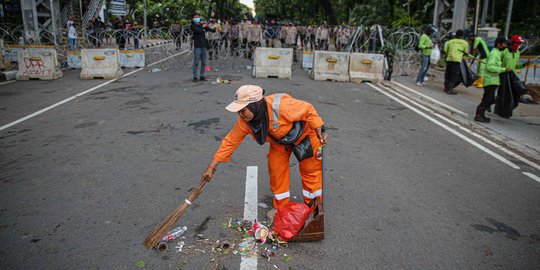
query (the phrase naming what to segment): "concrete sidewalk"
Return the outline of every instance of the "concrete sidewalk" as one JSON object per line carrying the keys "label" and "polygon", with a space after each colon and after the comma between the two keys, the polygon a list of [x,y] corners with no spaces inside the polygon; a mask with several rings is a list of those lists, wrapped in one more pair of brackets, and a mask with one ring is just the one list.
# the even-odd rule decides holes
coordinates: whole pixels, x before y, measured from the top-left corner
{"label": "concrete sidewalk", "polygon": [[485,115],[491,118],[491,122],[487,124],[475,122],[474,118],[477,105],[479,104],[483,94],[483,90],[472,86],[467,88],[461,85],[456,88],[458,95],[448,95],[443,92],[444,85],[440,82],[434,81],[429,81],[422,87],[416,86],[414,77],[410,76],[398,76],[393,79],[394,85],[412,93],[420,99],[428,100],[430,98],[454,108],[465,114],[458,113],[464,118],[476,124],[475,126],[481,127],[500,135],[504,141],[510,140],[514,143],[522,146],[537,157],[540,156],[540,105],[536,104],[526,104],[520,103],[517,108],[513,111],[513,116],[508,119],[502,118],[493,113],[488,113]]}

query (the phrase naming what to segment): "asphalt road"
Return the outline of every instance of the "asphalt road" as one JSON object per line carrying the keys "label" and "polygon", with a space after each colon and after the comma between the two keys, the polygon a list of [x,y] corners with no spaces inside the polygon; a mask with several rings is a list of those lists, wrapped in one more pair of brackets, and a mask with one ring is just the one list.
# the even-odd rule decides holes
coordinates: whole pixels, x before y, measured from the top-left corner
{"label": "asphalt road", "polygon": [[[142,242],[148,232],[183,201],[196,184],[220,141],[233,126],[237,116],[224,110],[241,84],[257,84],[266,89],[267,94],[284,92],[313,104],[325,121],[331,140],[326,152],[325,206],[326,239],[319,242],[290,244],[269,261],[258,257],[258,269],[422,269],[540,269],[540,184],[521,172],[540,173],[508,156],[504,157],[519,165],[519,170],[510,167],[365,84],[311,81],[303,70],[296,69],[292,80],[251,78],[250,71],[219,71],[233,80],[232,84],[193,83],[189,69],[174,68],[155,73],[144,70],[105,86],[0,132],[0,269],[143,269],[169,269],[240,269],[241,258],[232,254],[226,255],[212,249],[217,240],[238,240],[238,234],[223,224],[243,217],[247,166],[258,166],[258,201],[271,204],[266,163],[267,145],[261,147],[248,137],[235,153],[231,162],[220,165],[214,179],[177,224],[187,226],[185,253],[176,253],[173,248],[165,253],[145,249]],[[77,71],[65,71],[63,79],[49,82],[29,81],[0,85],[0,127],[97,85],[105,81],[79,81]],[[301,186],[296,161],[292,158],[292,195],[301,201]],[[259,216],[262,221],[266,209],[259,208]],[[211,73],[208,78],[213,81],[219,73]],[[498,150],[486,147],[502,155]]]}

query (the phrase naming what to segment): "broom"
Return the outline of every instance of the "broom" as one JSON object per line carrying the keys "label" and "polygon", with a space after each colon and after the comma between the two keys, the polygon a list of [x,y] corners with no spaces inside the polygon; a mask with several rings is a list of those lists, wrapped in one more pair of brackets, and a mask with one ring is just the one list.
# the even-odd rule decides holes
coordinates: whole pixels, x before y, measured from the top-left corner
{"label": "broom", "polygon": [[180,206],[165,219],[159,226],[155,227],[153,231],[145,238],[144,245],[149,249],[156,247],[163,237],[174,225],[184,213],[194,200],[200,195],[201,191],[204,186],[208,181],[208,178],[202,177],[198,186],[199,187],[194,188],[184,203]]}

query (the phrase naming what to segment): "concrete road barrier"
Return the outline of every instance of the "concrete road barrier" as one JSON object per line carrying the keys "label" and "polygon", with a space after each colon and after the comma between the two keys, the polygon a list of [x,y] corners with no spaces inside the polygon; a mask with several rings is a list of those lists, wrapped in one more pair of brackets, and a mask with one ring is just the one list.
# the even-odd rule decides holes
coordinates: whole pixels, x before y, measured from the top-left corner
{"label": "concrete road barrier", "polygon": [[18,61],[18,54],[19,50],[22,50],[22,48],[9,46],[10,47],[4,47],[3,49],[4,59],[7,60],[12,63],[17,63]]}
{"label": "concrete road barrier", "polygon": [[70,69],[81,69],[82,67],[82,61],[81,52],[79,51],[68,51],[67,54],[67,63]]}
{"label": "concrete road barrier", "polygon": [[136,49],[138,50],[121,50],[120,53],[120,59],[121,67],[130,68],[136,68],[145,67],[145,51],[140,49]]}
{"label": "concrete road barrier", "polygon": [[312,51],[305,51],[303,52],[302,67],[304,69],[312,69],[313,67],[313,62],[314,52]]}
{"label": "concrete road barrier", "polygon": [[80,74],[80,79],[116,79],[120,78],[123,74],[120,63],[119,50],[117,49],[84,49],[81,51],[82,65],[82,70]]}
{"label": "concrete road barrier", "polygon": [[16,80],[27,80],[31,79],[48,80],[52,80],[60,78],[63,76],[58,60],[56,50],[52,47],[50,48],[27,48],[19,50],[18,57],[19,67],[16,76]]}
{"label": "concrete road barrier", "polygon": [[254,68],[254,76],[258,78],[262,77],[265,78],[274,77],[286,79],[292,77],[293,49],[291,48],[273,48],[257,47],[255,53]]}
{"label": "concrete road barrier", "polygon": [[350,81],[354,82],[358,82],[369,81],[373,83],[381,83],[383,79],[384,55],[380,54],[354,53],[350,54],[350,62],[349,69]]}
{"label": "concrete road barrier", "polygon": [[313,68],[311,72],[311,77],[315,80],[320,80],[341,81],[345,82],[349,81],[349,54],[344,52],[320,51],[315,51],[314,55]]}
{"label": "concrete road barrier", "polygon": [[6,59],[4,59],[4,57],[2,53],[0,53],[0,70],[4,70],[12,68],[11,67],[11,62]]}

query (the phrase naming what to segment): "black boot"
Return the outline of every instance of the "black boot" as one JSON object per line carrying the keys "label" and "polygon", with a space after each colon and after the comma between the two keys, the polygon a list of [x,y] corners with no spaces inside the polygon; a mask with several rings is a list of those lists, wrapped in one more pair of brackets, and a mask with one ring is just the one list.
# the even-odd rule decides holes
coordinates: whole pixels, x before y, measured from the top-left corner
{"label": "black boot", "polygon": [[476,115],[474,119],[475,121],[485,123],[489,123],[491,118],[485,117],[485,108],[481,107],[478,107],[476,111]]}

